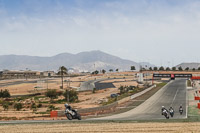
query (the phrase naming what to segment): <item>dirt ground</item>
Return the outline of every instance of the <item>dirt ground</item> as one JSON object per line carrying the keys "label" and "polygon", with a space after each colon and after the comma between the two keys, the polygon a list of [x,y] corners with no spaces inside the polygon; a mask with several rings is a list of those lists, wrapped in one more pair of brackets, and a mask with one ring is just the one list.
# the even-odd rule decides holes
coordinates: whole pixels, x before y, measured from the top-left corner
{"label": "dirt ground", "polygon": [[[83,92],[79,92],[78,96],[80,101],[81,102],[69,104],[74,108],[78,109],[85,108],[91,108],[101,106],[101,103],[106,101],[110,94],[117,93],[119,92],[118,88],[122,85],[137,85],[137,83],[133,80],[133,76],[120,76],[119,73],[112,75],[111,74],[98,76],[92,76],[88,75],[88,76],[75,77],[68,79],[70,78],[64,78],[64,81],[69,81],[67,80],[73,81],[69,83],[71,87],[80,87],[81,82],[84,81],[92,80],[97,79],[108,78],[108,77],[112,78],[116,77],[116,79],[114,79],[103,81],[105,83],[109,83],[107,82],[113,83],[113,85],[117,88],[107,88],[103,90],[98,90],[94,93],[92,93],[92,91]],[[13,85],[9,85],[2,87],[0,87],[0,89],[8,89],[12,96],[13,95],[21,95],[35,93],[40,92],[44,92],[48,89],[55,89],[59,90],[59,86],[61,85],[61,80],[60,78],[56,79],[51,79],[49,78],[48,86],[47,87],[47,82],[43,79],[41,82],[37,83],[25,83]],[[15,111],[15,109],[11,108],[10,107],[8,111],[4,111],[3,107],[1,105],[0,110],[0,116],[3,117],[15,117],[18,119],[23,119],[28,117],[39,116],[44,116],[41,114],[36,114],[31,110],[27,108],[26,109],[22,109],[22,111]],[[18,80],[4,80],[0,81],[0,84],[10,83],[12,82],[19,81],[23,81],[22,79]],[[64,110],[64,108],[63,104],[54,104],[55,107],[59,108],[59,110]],[[47,108],[48,107],[41,107],[43,108],[38,108],[37,112],[46,112]],[[67,83],[68,82],[63,82],[66,87]],[[123,77],[127,77],[124,80]],[[30,81],[34,79],[28,79]],[[37,86],[39,88],[34,88]],[[122,79],[117,79],[117,78],[121,78]]]}
{"label": "dirt ground", "polygon": [[153,133],[199,133],[200,131],[200,122],[196,122],[194,123],[64,123],[56,124],[58,123],[50,124],[30,124],[4,125],[0,125],[0,129],[1,133],[16,133],[18,132],[23,133],[27,132],[32,133],[40,133],[38,132],[45,133],[65,132],[68,133],[118,133],[139,133],[137,132],[146,133],[144,132]]}

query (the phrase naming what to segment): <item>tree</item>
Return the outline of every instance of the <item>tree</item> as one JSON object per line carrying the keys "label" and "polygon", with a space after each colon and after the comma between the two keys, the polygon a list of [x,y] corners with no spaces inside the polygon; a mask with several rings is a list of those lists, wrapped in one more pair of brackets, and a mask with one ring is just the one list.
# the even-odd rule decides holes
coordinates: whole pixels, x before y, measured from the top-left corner
{"label": "tree", "polygon": [[131,66],[131,69],[132,71],[136,70],[135,66]]}
{"label": "tree", "polygon": [[149,70],[152,71],[153,70],[152,67],[149,67]]}
{"label": "tree", "polygon": [[67,74],[67,70],[68,71],[66,67],[62,66],[61,66],[58,71],[58,75],[62,76],[61,77],[62,83],[61,89],[63,89],[63,76]]}
{"label": "tree", "polygon": [[179,67],[178,68],[179,71],[183,71],[182,67],[181,66]]}
{"label": "tree", "polygon": [[66,90],[63,94],[63,95],[67,101],[68,102],[76,102],[78,99],[78,95],[77,91],[71,90]]}
{"label": "tree", "polygon": [[109,69],[110,72],[113,72],[113,69]]}
{"label": "tree", "polygon": [[172,67],[172,70],[175,71],[176,71],[176,67]]}
{"label": "tree", "polygon": [[106,70],[103,69],[102,72],[104,75],[106,72]]}
{"label": "tree", "polygon": [[96,74],[100,73],[99,72],[97,69],[96,71],[92,72],[93,75]]}
{"label": "tree", "polygon": [[48,90],[45,95],[50,98],[51,98],[51,100],[56,98],[57,97],[57,93],[55,89],[51,90]]}
{"label": "tree", "polygon": [[143,67],[142,66],[142,70],[145,71],[147,69]]}
{"label": "tree", "polygon": [[166,69],[166,71],[170,71],[171,70],[168,66]]}
{"label": "tree", "polygon": [[164,71],[164,67],[162,65],[159,69],[160,71]]}
{"label": "tree", "polygon": [[198,70],[200,70],[200,67],[198,67]]}
{"label": "tree", "polygon": [[120,70],[117,68],[116,71],[117,72]]}
{"label": "tree", "polygon": [[18,111],[22,109],[23,108],[21,103],[15,103],[14,108]]}
{"label": "tree", "polygon": [[98,74],[100,72],[97,70],[93,72],[96,74]]}
{"label": "tree", "polygon": [[156,67],[154,67],[154,71],[157,71],[159,69]]}
{"label": "tree", "polygon": [[188,71],[189,69],[189,67],[186,67],[185,70]]}
{"label": "tree", "polygon": [[194,68],[191,70],[195,71],[197,69]]}

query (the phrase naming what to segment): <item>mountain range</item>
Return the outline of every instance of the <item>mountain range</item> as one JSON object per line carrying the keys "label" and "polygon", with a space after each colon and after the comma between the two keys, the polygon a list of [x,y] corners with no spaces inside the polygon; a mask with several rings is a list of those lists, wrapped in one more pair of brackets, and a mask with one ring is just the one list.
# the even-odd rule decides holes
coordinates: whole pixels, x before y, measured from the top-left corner
{"label": "mountain range", "polygon": [[[104,69],[108,71],[110,69],[119,69],[119,71],[125,71],[130,70],[130,66],[135,66],[137,71],[139,68],[140,64],[133,61],[122,59],[118,57],[105,53],[101,51],[91,51],[87,52],[82,52],[77,54],[63,53],[50,57],[29,56],[25,55],[1,55],[0,58],[0,70],[27,70],[25,69],[41,71],[52,70],[57,71],[60,66],[64,66],[68,68],[77,70],[80,72],[85,72]],[[144,63],[141,64],[144,65]]]}

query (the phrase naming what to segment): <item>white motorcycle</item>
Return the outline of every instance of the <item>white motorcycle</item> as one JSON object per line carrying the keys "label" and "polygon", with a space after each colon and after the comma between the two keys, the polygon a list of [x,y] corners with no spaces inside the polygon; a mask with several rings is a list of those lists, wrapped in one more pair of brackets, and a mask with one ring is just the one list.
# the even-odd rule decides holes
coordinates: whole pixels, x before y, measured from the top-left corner
{"label": "white motorcycle", "polygon": [[65,112],[65,114],[68,119],[69,120],[76,119],[81,120],[81,116],[77,111],[77,110],[72,109],[71,106],[70,106],[67,104],[65,104],[65,109],[66,107]]}
{"label": "white motorcycle", "polygon": [[166,119],[169,119],[169,114],[167,110],[165,108],[162,112],[162,115],[164,115]]}

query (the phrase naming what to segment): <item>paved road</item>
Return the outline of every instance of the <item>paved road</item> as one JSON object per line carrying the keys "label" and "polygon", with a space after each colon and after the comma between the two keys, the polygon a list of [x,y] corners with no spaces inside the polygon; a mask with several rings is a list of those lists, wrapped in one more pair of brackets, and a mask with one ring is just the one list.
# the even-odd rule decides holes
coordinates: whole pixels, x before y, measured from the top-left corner
{"label": "paved road", "polygon": [[112,79],[106,79],[108,78],[104,79],[99,79],[86,81],[81,83],[81,85],[79,91],[83,91],[92,90],[94,89],[92,88],[101,89],[116,87],[111,83],[100,83],[101,81],[110,80]]}
{"label": "paved road", "polygon": [[[168,108],[171,106],[174,108],[175,112],[174,118],[172,119],[179,119],[186,118],[186,80],[184,79],[178,79],[174,81],[172,81],[167,85],[161,89],[151,97],[142,104],[139,106],[127,112],[119,114],[106,117],[98,118],[94,119],[97,120],[144,120],[161,119],[165,119],[164,116],[161,115],[161,106],[166,106],[164,107]],[[178,111],[180,104],[184,105],[183,106],[184,111],[183,115],[180,115]]]}
{"label": "paved road", "polygon": [[[103,79],[91,80],[83,82],[81,84],[79,91],[82,91],[93,90],[93,88],[96,88],[98,90],[109,88],[115,88],[115,85],[114,87],[113,82],[104,83],[100,83],[103,81],[117,79],[124,79],[122,78],[111,78],[107,79],[109,78],[105,78]],[[120,82],[127,82],[125,81],[115,81],[115,83]]]}

